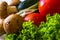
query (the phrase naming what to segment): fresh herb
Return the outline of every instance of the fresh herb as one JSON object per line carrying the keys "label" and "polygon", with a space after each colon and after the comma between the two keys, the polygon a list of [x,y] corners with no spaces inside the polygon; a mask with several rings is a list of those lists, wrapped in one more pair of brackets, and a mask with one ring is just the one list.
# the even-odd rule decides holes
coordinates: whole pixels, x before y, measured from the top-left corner
{"label": "fresh herb", "polygon": [[17,36],[16,34],[6,34],[5,40],[15,40]]}
{"label": "fresh herb", "polygon": [[[23,23],[23,28],[21,32],[19,32],[19,35],[17,35],[16,39],[14,39],[14,36],[12,37],[11,36],[14,35],[14,34],[11,35],[10,33],[9,35],[6,35],[6,38],[4,39],[9,40],[10,39],[10,40],[60,40],[60,15],[59,14],[55,14],[56,15],[50,16],[50,15],[47,15],[47,20],[46,23],[43,22],[39,25],[39,27],[36,26],[35,25],[33,25],[33,22],[29,21],[28,22],[25,22]],[[10,36],[9,36],[10,35]],[[16,36],[16,35],[15,36]]]}
{"label": "fresh herb", "polygon": [[38,31],[39,31],[41,36],[40,39],[41,40],[60,40],[60,15],[58,14],[56,14],[53,16],[48,15],[47,18],[47,22],[46,23],[42,23],[40,26],[40,27]]}

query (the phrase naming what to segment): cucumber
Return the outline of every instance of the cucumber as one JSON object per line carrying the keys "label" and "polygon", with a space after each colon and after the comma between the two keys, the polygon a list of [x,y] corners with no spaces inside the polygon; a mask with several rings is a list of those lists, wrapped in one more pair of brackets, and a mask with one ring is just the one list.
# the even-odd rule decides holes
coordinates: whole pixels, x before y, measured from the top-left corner
{"label": "cucumber", "polygon": [[23,9],[28,8],[30,6],[31,6],[39,1],[40,0],[26,0],[22,2],[18,5],[17,10],[18,8],[18,12],[19,11]]}

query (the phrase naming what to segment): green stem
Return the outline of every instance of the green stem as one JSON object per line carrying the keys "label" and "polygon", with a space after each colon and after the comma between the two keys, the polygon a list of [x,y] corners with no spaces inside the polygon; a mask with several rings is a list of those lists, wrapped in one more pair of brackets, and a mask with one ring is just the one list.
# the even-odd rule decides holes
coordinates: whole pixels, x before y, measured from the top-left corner
{"label": "green stem", "polygon": [[38,10],[38,1],[37,3],[25,9],[18,12],[17,14],[23,15],[23,16],[27,14],[24,12],[31,11],[30,13],[34,12]]}

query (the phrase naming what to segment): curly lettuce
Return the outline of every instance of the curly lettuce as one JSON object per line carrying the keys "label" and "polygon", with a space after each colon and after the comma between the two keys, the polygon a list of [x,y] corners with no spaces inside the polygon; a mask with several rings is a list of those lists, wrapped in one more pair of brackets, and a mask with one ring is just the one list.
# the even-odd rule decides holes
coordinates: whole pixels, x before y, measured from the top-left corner
{"label": "curly lettuce", "polygon": [[[9,40],[9,39],[12,40],[60,40],[60,14],[56,14],[58,13],[54,14],[53,16],[48,15],[46,16],[47,20],[46,23],[42,22],[39,26],[40,27],[38,27],[32,24],[34,23],[30,21],[26,22],[24,22],[22,26],[23,27],[22,31],[19,32],[19,35],[15,34],[10,34],[6,35],[6,38],[4,39]],[[14,36],[15,36],[15,37],[14,38]]]}
{"label": "curly lettuce", "polygon": [[60,40],[60,15],[58,14],[54,14],[54,16],[47,15],[47,22],[46,23],[42,23],[40,26],[40,27],[38,31],[40,32],[41,36],[40,40]]}

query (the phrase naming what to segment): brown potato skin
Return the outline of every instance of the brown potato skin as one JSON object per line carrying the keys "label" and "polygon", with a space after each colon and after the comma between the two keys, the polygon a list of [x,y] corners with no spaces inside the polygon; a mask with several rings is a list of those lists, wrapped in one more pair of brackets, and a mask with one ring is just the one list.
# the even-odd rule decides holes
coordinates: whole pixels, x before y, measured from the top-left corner
{"label": "brown potato skin", "polygon": [[4,21],[3,26],[6,33],[15,33],[22,29],[22,21],[23,23],[22,17],[17,14],[11,14],[11,15],[7,17]]}
{"label": "brown potato skin", "polygon": [[15,6],[19,4],[20,2],[20,0],[8,0],[10,1],[4,0],[9,4],[7,5],[14,6]]}
{"label": "brown potato skin", "polygon": [[11,5],[16,5],[20,3],[20,0],[12,0]]}
{"label": "brown potato skin", "polygon": [[1,2],[0,3],[0,18],[6,18],[8,14],[7,13],[7,3],[3,1]]}
{"label": "brown potato skin", "polygon": [[17,13],[17,9],[16,6],[9,6],[8,5],[7,10],[8,15],[14,14]]}
{"label": "brown potato skin", "polygon": [[1,36],[4,32],[5,33],[3,26],[3,21],[5,20],[0,18],[0,34]]}

